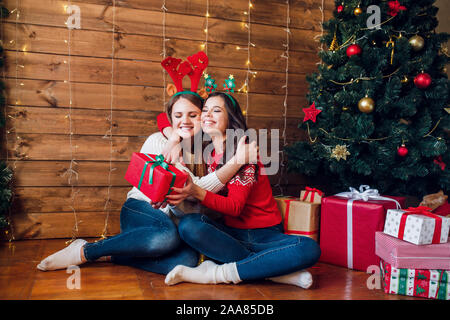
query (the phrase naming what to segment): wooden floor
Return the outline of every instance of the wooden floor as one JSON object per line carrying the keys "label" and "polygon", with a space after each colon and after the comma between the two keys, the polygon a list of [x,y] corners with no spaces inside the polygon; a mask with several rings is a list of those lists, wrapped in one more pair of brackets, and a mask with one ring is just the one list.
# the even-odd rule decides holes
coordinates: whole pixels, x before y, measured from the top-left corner
{"label": "wooden floor", "polygon": [[15,299],[24,300],[29,300],[41,299],[45,300],[56,299],[68,300],[76,299],[107,300],[111,299],[156,300],[278,300],[397,300],[422,299],[396,295],[386,294],[381,290],[368,290],[366,283],[369,275],[363,272],[353,271],[327,264],[319,263],[310,270],[314,278],[314,286],[308,291],[295,286],[279,284],[268,281],[261,281],[249,283],[241,283],[237,285],[204,285],[183,283],[173,286],[166,286],[164,282],[164,276],[129,267],[116,265],[106,262],[91,263],[83,265],[80,270],[81,282],[81,289],[67,289],[67,279],[73,274],[69,274],[64,270],[43,272],[36,269],[36,265],[44,258],[58,250],[65,247],[65,240],[61,239],[53,240],[30,240],[11,242],[0,242],[0,300],[7,300]]}

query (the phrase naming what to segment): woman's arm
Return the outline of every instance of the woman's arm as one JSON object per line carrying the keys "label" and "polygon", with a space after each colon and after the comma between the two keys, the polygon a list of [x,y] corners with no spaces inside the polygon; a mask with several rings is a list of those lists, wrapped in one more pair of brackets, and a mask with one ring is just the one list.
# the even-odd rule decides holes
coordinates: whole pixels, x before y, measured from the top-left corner
{"label": "woman's arm", "polygon": [[157,117],[157,125],[160,132],[163,133],[168,140],[172,132],[171,124],[168,117],[167,113],[160,113]]}
{"label": "woman's arm", "polygon": [[186,195],[192,196],[200,201],[202,205],[221,213],[232,216],[239,216],[245,206],[248,197],[256,180],[255,177],[255,165],[248,165],[244,171],[244,179],[236,175],[228,184],[228,195],[225,197],[200,188],[190,180],[184,188],[172,188],[179,194],[175,195],[171,195],[167,196],[169,205],[173,201],[175,201],[179,197],[186,197]]}

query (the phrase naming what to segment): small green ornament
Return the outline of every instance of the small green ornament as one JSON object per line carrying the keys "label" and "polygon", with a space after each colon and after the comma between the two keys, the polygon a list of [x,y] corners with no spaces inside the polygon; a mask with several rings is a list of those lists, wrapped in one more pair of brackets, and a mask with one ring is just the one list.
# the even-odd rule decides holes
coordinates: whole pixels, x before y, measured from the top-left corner
{"label": "small green ornament", "polygon": [[216,85],[214,78],[213,80],[208,74],[204,74],[205,82],[205,88],[208,93],[210,93],[214,92],[217,87],[217,83]]}
{"label": "small green ornament", "polygon": [[230,75],[228,79],[226,79],[224,85],[223,83],[224,89],[224,90],[230,92],[234,92],[235,84],[235,80],[233,76],[234,75]]}

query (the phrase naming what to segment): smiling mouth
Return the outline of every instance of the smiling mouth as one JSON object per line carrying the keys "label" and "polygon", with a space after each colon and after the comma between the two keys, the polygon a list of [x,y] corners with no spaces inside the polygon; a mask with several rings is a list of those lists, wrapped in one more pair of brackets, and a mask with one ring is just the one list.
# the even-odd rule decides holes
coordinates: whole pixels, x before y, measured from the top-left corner
{"label": "smiling mouth", "polygon": [[204,123],[202,124],[207,125],[212,125],[216,123],[213,121],[207,120],[202,122]]}
{"label": "smiling mouth", "polygon": [[185,131],[190,131],[194,129],[194,127],[192,126],[183,126],[179,127],[180,130]]}

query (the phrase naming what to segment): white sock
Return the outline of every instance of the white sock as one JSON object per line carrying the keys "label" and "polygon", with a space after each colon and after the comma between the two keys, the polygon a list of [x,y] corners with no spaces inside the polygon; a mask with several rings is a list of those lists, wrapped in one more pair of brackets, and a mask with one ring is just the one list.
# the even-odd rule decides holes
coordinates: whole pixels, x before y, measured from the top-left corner
{"label": "white sock", "polygon": [[276,277],[268,278],[268,280],[279,283],[295,285],[303,288],[306,289],[310,288],[313,283],[313,279],[311,273],[307,271],[302,270],[293,273],[281,276]]}
{"label": "white sock", "polygon": [[230,263],[219,265],[210,260],[206,260],[198,266],[193,268],[180,265],[178,265],[168,273],[165,279],[165,283],[168,285],[173,285],[183,281],[186,282],[205,284],[230,283],[231,282],[235,284],[241,282],[236,266],[236,263]]}
{"label": "white sock", "polygon": [[36,267],[40,270],[45,271],[51,270],[64,269],[72,265],[79,265],[82,263],[81,256],[81,248],[87,241],[80,239],[76,239],[67,247],[49,256],[40,262],[40,264]]}

